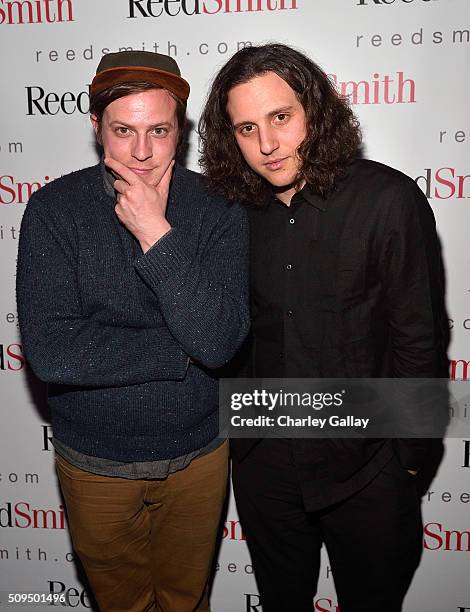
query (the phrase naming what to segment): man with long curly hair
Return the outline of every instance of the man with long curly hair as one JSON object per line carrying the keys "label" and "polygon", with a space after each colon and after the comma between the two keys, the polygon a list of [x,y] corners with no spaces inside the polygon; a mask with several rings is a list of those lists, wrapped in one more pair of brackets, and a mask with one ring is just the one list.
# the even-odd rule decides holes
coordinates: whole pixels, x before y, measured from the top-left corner
{"label": "man with long curly hair", "polygon": [[[359,157],[361,139],[358,123],[344,98],[338,95],[325,73],[302,53],[280,43],[246,48],[235,54],[215,77],[200,123],[203,168],[213,187],[229,199],[243,202],[248,207],[251,231],[251,279],[252,335],[246,361],[249,375],[260,378],[417,378],[446,377],[447,370],[446,345],[447,339],[441,263],[433,213],[416,183],[398,171]],[[264,612],[311,611],[320,569],[320,549],[324,542],[328,551],[341,612],[398,612],[420,559],[423,544],[418,479],[428,463],[431,444],[425,440],[343,439],[265,439],[232,441],[234,491],[241,521],[251,554]]]}

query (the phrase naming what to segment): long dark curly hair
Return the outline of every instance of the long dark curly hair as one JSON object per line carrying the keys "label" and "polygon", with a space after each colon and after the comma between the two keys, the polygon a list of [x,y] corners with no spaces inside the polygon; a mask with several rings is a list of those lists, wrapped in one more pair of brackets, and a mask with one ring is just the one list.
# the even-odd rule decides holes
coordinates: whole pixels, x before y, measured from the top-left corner
{"label": "long dark curly hair", "polygon": [[231,122],[226,109],[228,94],[233,87],[271,71],[283,79],[295,92],[306,114],[307,136],[298,149],[298,154],[301,161],[297,183],[304,180],[312,190],[324,196],[333,188],[337,180],[357,154],[361,141],[359,123],[350,108],[347,100],[339,95],[328,77],[319,66],[297,50],[282,44],[266,44],[241,49],[230,59],[215,77],[199,122],[199,130],[201,151],[200,164],[212,187],[231,201],[236,200],[246,204],[263,205],[271,193],[269,183],[253,171],[245,161],[237,144]]}

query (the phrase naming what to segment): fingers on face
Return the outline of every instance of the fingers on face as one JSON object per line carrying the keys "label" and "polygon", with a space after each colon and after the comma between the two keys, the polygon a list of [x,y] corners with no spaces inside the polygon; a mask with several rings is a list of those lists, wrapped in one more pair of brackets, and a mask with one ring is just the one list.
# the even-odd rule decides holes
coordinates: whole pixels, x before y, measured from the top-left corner
{"label": "fingers on face", "polygon": [[105,158],[104,163],[108,167],[120,176],[126,182],[131,185],[140,182],[140,179],[135,173],[120,162],[111,158]]}
{"label": "fingers on face", "polygon": [[126,195],[129,190],[129,183],[124,180],[120,179],[117,179],[114,183],[114,188],[119,194]]}
{"label": "fingers on face", "polygon": [[175,164],[175,160],[172,160],[162,177],[162,178],[159,183],[158,187],[159,187],[167,192],[168,192],[170,183],[171,182],[172,172]]}
{"label": "fingers on face", "polygon": [[[131,193],[130,188],[137,186],[147,185],[143,179],[121,163],[111,158],[104,158],[105,165],[119,176],[115,181],[113,185],[115,190],[120,194],[127,196]],[[164,193],[168,193],[173,171],[175,160],[172,160],[159,181],[154,187],[159,191]]]}

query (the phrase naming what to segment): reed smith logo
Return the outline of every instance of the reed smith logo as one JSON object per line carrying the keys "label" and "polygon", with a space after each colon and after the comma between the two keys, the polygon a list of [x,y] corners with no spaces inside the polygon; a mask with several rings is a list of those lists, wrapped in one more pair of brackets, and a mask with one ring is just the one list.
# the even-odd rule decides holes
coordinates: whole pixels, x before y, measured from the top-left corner
{"label": "reed smith logo", "polygon": [[10,1],[0,0],[0,25],[14,25],[50,23],[61,23],[74,21],[73,10],[73,0],[34,0]]}
{"label": "reed smith logo", "polygon": [[48,175],[44,176],[42,180],[19,180],[13,175],[9,174],[0,175],[0,205],[19,204],[26,204],[33,193],[52,180]]}
{"label": "reed smith logo", "polygon": [[468,381],[470,372],[470,360],[462,359],[452,359],[450,362],[450,381]]}
{"label": "reed smith logo", "polygon": [[454,167],[444,166],[436,169],[430,168],[424,168],[424,174],[415,178],[415,181],[429,199],[449,199],[453,198],[458,199],[465,199],[470,198],[470,174],[461,171]]}
{"label": "reed smith logo", "polygon": [[243,541],[247,539],[243,532],[239,521],[233,520],[229,520],[225,522],[223,531],[222,535],[222,539],[234,541]]}
{"label": "reed smith logo", "polygon": [[23,357],[22,345],[18,343],[13,343],[8,345],[0,344],[0,370],[17,372],[21,370],[25,367],[26,363],[24,356]]}
{"label": "reed smith logo", "polygon": [[[352,105],[371,105],[414,104],[417,99],[415,80],[405,75],[403,71],[390,74],[382,74],[375,72],[368,78],[357,80],[341,80],[336,73],[328,75],[341,95],[349,98]],[[89,112],[89,84],[81,91],[50,91],[39,85],[25,86],[26,98],[27,116],[44,116],[86,114]],[[207,43],[200,43],[199,48],[200,55],[207,55],[208,49]],[[226,43],[219,43],[219,53],[225,53],[227,49]],[[238,42],[238,49],[249,44]]]}
{"label": "reed smith logo", "polygon": [[438,550],[442,550],[450,552],[457,552],[470,553],[470,531],[466,530],[452,530],[446,529],[442,523],[438,522],[429,522],[424,527],[424,549],[433,551]]}
{"label": "reed smith logo", "polygon": [[56,508],[35,508],[29,502],[23,501],[7,502],[0,506],[0,527],[4,528],[33,529],[44,529],[61,530],[65,529],[66,524],[64,508],[61,504]]}
{"label": "reed smith logo", "polygon": [[381,74],[377,72],[373,73],[370,78],[358,80],[350,80],[344,81],[340,80],[336,74],[328,74],[329,78],[334,84],[341,96],[347,97],[352,105],[376,105],[383,104],[387,105],[396,104],[408,104],[416,102],[416,84],[414,79],[406,77],[404,71],[398,71],[393,74]]}
{"label": "reed smith logo", "polygon": [[239,13],[252,13],[297,10],[301,0],[128,0],[128,18],[157,18],[163,16],[172,17],[176,17],[180,15],[192,16],[197,15],[209,15]]}
{"label": "reed smith logo", "polygon": [[68,91],[58,93],[51,91],[46,92],[41,86],[34,85],[25,87],[27,94],[27,115],[55,115],[60,114],[71,115],[77,112],[83,114],[87,114],[89,110],[90,93],[89,95],[90,84],[87,89],[76,93]]}
{"label": "reed smith logo", "polygon": [[76,584],[72,585],[66,583],[61,580],[49,580],[47,590],[52,599],[48,605],[58,607],[66,607],[92,609],[98,609],[94,604],[94,600],[92,594],[89,592],[81,585]]}

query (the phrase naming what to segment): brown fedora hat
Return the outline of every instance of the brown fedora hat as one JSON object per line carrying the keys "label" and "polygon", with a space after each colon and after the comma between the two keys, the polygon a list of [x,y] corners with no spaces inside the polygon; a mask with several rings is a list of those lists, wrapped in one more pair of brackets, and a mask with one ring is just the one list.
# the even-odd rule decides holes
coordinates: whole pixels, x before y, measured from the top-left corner
{"label": "brown fedora hat", "polygon": [[110,53],[103,56],[99,64],[91,85],[91,94],[95,95],[115,85],[134,82],[146,82],[157,85],[171,92],[184,101],[188,99],[190,88],[189,83],[181,77],[180,70],[175,60],[169,56],[157,53],[144,51],[124,51],[115,53]]}

